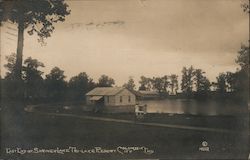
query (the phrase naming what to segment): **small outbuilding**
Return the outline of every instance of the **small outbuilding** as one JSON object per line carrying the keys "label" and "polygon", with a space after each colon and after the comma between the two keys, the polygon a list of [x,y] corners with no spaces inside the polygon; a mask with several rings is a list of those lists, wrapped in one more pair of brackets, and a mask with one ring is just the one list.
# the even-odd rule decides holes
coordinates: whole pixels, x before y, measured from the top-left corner
{"label": "small outbuilding", "polygon": [[159,99],[160,97],[160,95],[158,91],[138,91],[137,93],[138,99],[144,100],[151,99]]}
{"label": "small outbuilding", "polygon": [[97,110],[101,110],[105,112],[110,112],[114,113],[121,112],[134,112],[135,108],[134,109],[136,102],[136,95],[127,89],[122,87],[98,87],[96,88],[95,88],[86,94],[86,104],[90,106],[94,106],[92,107]]}

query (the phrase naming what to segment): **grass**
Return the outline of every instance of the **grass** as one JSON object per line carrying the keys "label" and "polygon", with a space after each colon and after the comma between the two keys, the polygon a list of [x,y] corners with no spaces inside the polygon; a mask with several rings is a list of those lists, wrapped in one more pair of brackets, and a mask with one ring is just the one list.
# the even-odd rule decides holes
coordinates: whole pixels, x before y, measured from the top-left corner
{"label": "grass", "polygon": [[[205,159],[221,158],[226,159],[228,158],[233,159],[246,158],[248,155],[248,135],[244,134],[229,134],[207,132],[166,128],[152,127],[133,124],[123,124],[90,120],[86,120],[68,117],[45,116],[32,113],[26,113],[20,118],[4,114],[3,113],[2,134],[2,156],[15,158],[36,160],[37,159],[94,159],[117,159],[140,158],[182,159],[186,158]],[[99,146],[105,148],[116,148],[119,146],[123,146],[127,147],[132,146],[144,146],[155,151],[152,155],[147,155],[141,152],[137,152],[122,155],[117,153],[111,154],[77,154],[69,153],[64,155],[52,154],[42,154],[6,155],[4,152],[6,147],[14,147],[31,148],[35,147],[46,148],[53,148],[57,147],[62,148],[66,148],[70,146],[74,146],[82,148],[90,148]],[[203,152],[199,151],[202,141],[207,141],[210,148],[210,152]],[[171,119],[177,121],[178,117],[170,116],[169,119],[163,119],[158,117],[154,120],[165,122],[163,123],[171,122]],[[124,117],[120,115],[105,115],[119,118],[128,118],[132,115],[124,115]],[[214,119],[211,123],[219,120]]]}
{"label": "grass", "polygon": [[[241,131],[249,127],[248,114],[234,115],[222,115],[214,116],[198,115],[182,114],[178,114],[156,113],[149,113],[144,116],[143,122],[151,122],[164,124],[168,124],[183,125],[199,127],[206,127],[223,129],[236,130],[236,129]],[[83,115],[99,117],[104,117],[117,119],[128,120],[135,120],[135,114],[131,113],[114,113],[116,114],[108,113],[102,113],[84,112],[81,108],[80,106],[75,106],[71,109],[70,110],[66,110],[59,106],[53,107],[50,106],[46,107],[41,107],[37,109],[40,111],[54,113],[66,113],[78,115]]]}
{"label": "grass", "polygon": [[[1,158],[10,159],[29,159],[34,160],[39,159],[43,160],[56,159],[118,159],[141,158],[181,159],[187,158],[202,159],[239,159],[246,158],[249,152],[248,145],[248,135],[243,132],[248,129],[248,116],[244,115],[226,116],[204,116],[182,115],[160,114],[148,114],[143,121],[146,122],[153,122],[167,124],[171,124],[199,126],[243,131],[238,134],[228,133],[218,133],[169,128],[146,126],[131,124],[125,124],[90,120],[68,117],[62,117],[42,115],[34,113],[25,113],[21,116],[6,113],[2,113],[2,132],[1,136],[2,142],[2,153]],[[130,147],[131,146],[144,146],[155,151],[152,155],[148,155],[141,152],[134,152],[130,154],[78,154],[68,153],[64,155],[54,154],[28,154],[20,155],[16,154],[10,155],[5,155],[5,148],[9,148],[21,147],[27,149],[36,147],[43,148],[67,148],[70,146],[77,146],[75,147],[90,149],[94,147],[101,147],[109,149],[115,149],[120,146]],[[130,120],[135,118],[133,114],[96,114],[88,112],[83,112],[78,106],[72,110],[67,110],[63,109],[59,106],[55,107],[40,108],[41,111],[56,113],[68,113],[80,115],[96,116]],[[211,152],[203,152],[199,151],[202,141],[207,141]]]}

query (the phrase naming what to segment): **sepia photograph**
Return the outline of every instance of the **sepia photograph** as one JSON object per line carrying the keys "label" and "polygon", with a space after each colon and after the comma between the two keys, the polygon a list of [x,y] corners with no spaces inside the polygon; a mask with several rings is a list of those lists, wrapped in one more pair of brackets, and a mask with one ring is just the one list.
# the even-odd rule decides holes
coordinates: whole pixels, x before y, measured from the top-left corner
{"label": "sepia photograph", "polygon": [[211,159],[250,160],[249,117],[250,113],[249,90],[249,56],[250,52],[249,25],[249,17],[250,9],[249,0],[0,0],[0,147],[0,160],[174,160],[190,159],[194,160]]}

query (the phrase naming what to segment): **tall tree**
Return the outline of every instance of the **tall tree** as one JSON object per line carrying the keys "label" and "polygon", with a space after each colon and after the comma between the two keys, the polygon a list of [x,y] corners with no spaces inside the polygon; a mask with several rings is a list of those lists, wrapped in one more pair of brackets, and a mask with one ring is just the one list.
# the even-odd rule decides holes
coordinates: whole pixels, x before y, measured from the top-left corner
{"label": "tall tree", "polygon": [[237,81],[236,83],[237,75],[238,74],[230,72],[226,72],[226,82],[228,87],[228,91],[232,92],[238,90],[236,89],[236,85]]}
{"label": "tall tree", "polygon": [[10,55],[5,57],[5,58],[7,61],[7,62],[4,66],[7,70],[6,74],[5,79],[10,80],[14,80],[15,78],[15,69],[16,59],[16,55],[17,54],[13,53]]}
{"label": "tall tree", "polygon": [[80,73],[76,76],[72,77],[69,81],[68,88],[69,86],[69,97],[72,99],[80,99],[84,98],[84,95],[90,90],[94,88],[94,86],[92,86],[92,79],[90,78],[89,77],[85,72],[82,72]]}
{"label": "tall tree", "polygon": [[29,57],[24,61],[23,72],[23,76],[25,87],[25,93],[26,97],[33,98],[37,98],[42,96],[44,90],[42,74],[44,73],[38,69],[44,67],[44,64],[36,59],[31,59],[33,58]]}
{"label": "tall tree", "polygon": [[141,80],[139,82],[140,85],[139,90],[148,90],[148,91],[152,89],[152,82],[151,78],[148,78],[144,76],[141,76],[140,78]]}
{"label": "tall tree", "polygon": [[181,85],[181,89],[183,93],[187,93],[188,85],[188,81],[187,83],[188,79],[188,72],[187,74],[188,71],[186,67],[183,67],[182,72],[181,70],[182,74]]}
{"label": "tall tree", "polygon": [[98,81],[98,86],[101,87],[112,87],[115,83],[114,79],[109,77],[110,76],[105,75],[101,75],[101,76]]}
{"label": "tall tree", "polygon": [[192,96],[191,95],[193,91],[194,77],[194,70],[193,66],[188,67],[190,68],[183,67],[182,72],[182,77],[181,88],[183,92],[184,93],[188,96]]}
{"label": "tall tree", "polygon": [[193,66],[191,66],[188,68],[188,72],[187,79],[188,87],[187,91],[190,95],[191,94],[193,90],[193,86],[194,80],[193,81],[194,75],[194,70]]}
{"label": "tall tree", "polygon": [[202,75],[206,73],[200,69],[196,69],[195,72],[195,81],[197,92],[200,92],[202,88],[201,87],[203,78],[204,76]]}
{"label": "tall tree", "polygon": [[47,95],[54,100],[62,100],[64,97],[66,93],[67,86],[67,82],[65,80],[66,76],[64,75],[64,71],[57,67],[54,67],[48,75],[46,75],[46,77],[45,82],[47,91]]}
{"label": "tall tree", "polygon": [[156,89],[159,93],[163,93],[164,91],[164,82],[162,78],[160,77],[153,77],[152,81],[153,89]]}
{"label": "tall tree", "polygon": [[238,94],[238,98],[239,96],[242,100],[247,101],[250,97],[249,91],[250,91],[250,83],[249,79],[250,71],[249,63],[250,65],[249,53],[250,55],[250,50],[249,46],[243,45],[241,45],[241,47],[239,51],[238,50],[238,55],[236,61],[240,66],[241,67],[240,70],[235,73],[236,79],[236,86]]}
{"label": "tall tree", "polygon": [[217,91],[221,94],[225,94],[227,90],[226,78],[226,74],[224,73],[220,73],[218,77],[216,77],[217,81]]}
{"label": "tall tree", "polygon": [[171,94],[173,95],[177,93],[178,87],[178,76],[174,74],[171,74],[169,78],[170,78],[170,84]]}
{"label": "tall tree", "polygon": [[123,85],[123,87],[124,87],[130,90],[135,90],[136,88],[136,86],[133,78],[131,77],[130,76],[128,82]]}
{"label": "tall tree", "polygon": [[[250,66],[249,68],[250,62],[249,56],[250,54],[250,40],[248,40],[248,45],[242,45],[240,51],[238,52],[238,56],[236,60],[237,63],[241,66],[241,70],[235,73],[237,78],[236,80],[236,84],[238,91],[239,96],[243,101],[247,102],[248,101],[249,103],[250,95],[250,74]],[[244,12],[249,16],[250,12],[250,9],[249,0],[247,4],[247,2],[242,4],[241,7],[242,7]]]}
{"label": "tall tree", "polygon": [[17,45],[15,73],[15,78],[20,81],[21,79],[23,51],[24,37],[24,30],[27,29],[29,34],[37,33],[37,34],[42,42],[44,38],[50,37],[54,29],[53,23],[56,23],[60,21],[64,21],[66,16],[70,14],[70,12],[68,9],[68,5],[62,0],[11,0],[13,1],[7,0],[0,0],[0,24],[7,21],[14,23],[18,25],[18,40]]}
{"label": "tall tree", "polygon": [[7,98],[16,99],[18,94],[23,88],[18,87],[18,86],[15,79],[15,69],[16,59],[16,55],[17,54],[13,53],[12,54],[5,57],[5,59],[8,61],[6,62],[8,63],[4,64],[4,68],[5,67],[7,71],[5,76],[2,82],[3,95]]}
{"label": "tall tree", "polygon": [[195,69],[194,72],[194,83],[196,90],[195,94],[193,94],[197,97],[195,98],[206,98],[208,96],[210,89],[211,84],[210,83],[208,79],[204,74],[206,73],[200,69]]}
{"label": "tall tree", "polygon": [[169,80],[169,76],[165,75],[162,77],[161,77],[163,85],[163,91],[164,93],[168,93],[167,89],[168,89],[170,83]]}
{"label": "tall tree", "polygon": [[242,43],[240,50],[238,51],[238,55],[236,61],[236,63],[240,65],[241,69],[242,70],[246,72],[248,72],[249,67],[248,69],[248,67],[250,62],[249,56],[250,52],[250,50],[249,46],[247,46],[243,44]]}
{"label": "tall tree", "polygon": [[195,69],[194,74],[194,83],[196,87],[197,92],[199,93],[204,92],[208,92],[210,89],[210,83],[208,79],[206,79],[208,78],[204,76],[205,72],[200,69]]}

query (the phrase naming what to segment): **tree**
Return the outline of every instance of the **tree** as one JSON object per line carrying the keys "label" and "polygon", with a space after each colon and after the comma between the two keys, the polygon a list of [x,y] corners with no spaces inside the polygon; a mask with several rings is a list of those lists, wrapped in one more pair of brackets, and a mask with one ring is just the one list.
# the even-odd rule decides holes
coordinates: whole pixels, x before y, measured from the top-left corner
{"label": "tree", "polygon": [[250,7],[249,3],[247,4],[248,3],[244,3],[240,6],[243,8],[243,11],[249,14],[250,12]]}
{"label": "tree", "polygon": [[45,84],[46,84],[47,94],[48,97],[53,99],[54,100],[62,100],[64,97],[66,93],[65,92],[67,88],[67,81],[66,83],[65,78],[64,71],[57,67],[54,67],[48,75],[46,75]]}
{"label": "tree", "polygon": [[216,77],[217,81],[217,91],[221,94],[225,94],[227,89],[226,78],[226,74],[224,73],[220,73],[218,77]]}
{"label": "tree", "polygon": [[200,69],[196,69],[194,72],[194,80],[196,87],[197,93],[206,92],[208,92],[210,89],[210,84],[209,80],[202,74],[205,74],[205,72]]}
{"label": "tree", "polygon": [[19,86],[16,79],[15,78],[15,73],[16,59],[16,55],[17,54],[13,53],[10,55],[5,57],[5,58],[7,61],[7,63],[3,65],[7,70],[6,74],[3,81],[3,85],[2,85],[3,90],[2,90],[5,97],[8,98],[15,100],[17,100],[19,99],[18,95],[23,91],[23,87],[25,86],[21,85]]}
{"label": "tree", "polygon": [[228,89],[228,91],[232,92],[237,90],[236,87],[237,89],[236,84],[237,74],[235,73],[230,72],[226,72],[226,81]]}
{"label": "tree", "polygon": [[6,74],[5,79],[10,80],[14,80],[15,78],[15,69],[16,59],[16,55],[17,54],[13,53],[10,55],[5,57],[6,61],[7,59],[7,64],[4,65],[4,66],[7,70]]}
{"label": "tree", "polygon": [[188,95],[186,96],[191,96],[191,95],[193,91],[193,87],[194,79],[193,81],[194,75],[194,70],[193,66],[188,67],[190,68],[183,67],[182,72],[182,77],[181,88],[184,94]]}
{"label": "tree", "polygon": [[206,73],[200,69],[195,69],[194,72],[194,82],[196,90],[195,94],[196,98],[203,98],[207,97],[210,90],[210,87],[211,85],[208,79],[204,74]]}
{"label": "tree", "polygon": [[151,78],[148,78],[144,76],[141,76],[140,78],[141,80],[139,82],[140,85],[139,90],[148,90],[148,91],[152,89],[152,82]]}
{"label": "tree", "polygon": [[89,77],[85,72],[82,72],[80,73],[76,76],[72,77],[69,81],[68,85],[69,89],[69,93],[68,96],[72,99],[83,99],[85,94],[90,90],[94,88],[94,86],[92,84],[92,79],[90,78]]}
{"label": "tree", "polygon": [[170,84],[171,94],[173,95],[177,93],[178,87],[178,76],[174,74],[171,74],[169,78],[170,78]]}
{"label": "tree", "polygon": [[183,67],[182,72],[182,73],[181,88],[182,92],[187,93],[188,83],[187,84],[188,78],[187,80],[188,76],[188,72],[187,74],[188,71],[186,67]]}
{"label": "tree", "polygon": [[128,82],[123,85],[123,87],[124,87],[130,90],[135,90],[136,85],[135,84],[134,79],[131,77],[130,76]]}
{"label": "tree", "polygon": [[153,88],[157,90],[159,93],[163,93],[164,91],[164,82],[162,78],[160,77],[153,77],[152,82]]}
{"label": "tree", "polygon": [[168,90],[167,92],[167,88],[169,87],[170,81],[169,83],[169,78],[167,77],[170,77],[166,75],[162,77],[161,77],[163,85],[163,92],[167,94]]}
{"label": "tree", "polygon": [[[250,96],[249,91],[250,93],[250,83],[249,79],[250,71],[250,66],[249,68],[250,61],[249,57],[250,53],[250,48],[249,46],[250,40],[248,40],[248,46],[244,45],[241,45],[241,48],[239,52],[238,51],[238,56],[236,60],[237,63],[241,66],[241,70],[235,73],[237,78],[236,81],[236,85],[238,92],[238,98],[239,96],[241,100],[245,102],[249,102]],[[243,8],[243,12],[247,13],[249,17],[250,12],[250,8],[249,1],[248,3],[244,3],[240,6]]]}
{"label": "tree", "polygon": [[25,87],[26,93],[25,91],[26,97],[32,98],[36,97],[35,98],[41,97],[44,93],[43,94],[44,89],[43,84],[43,80],[42,76],[43,72],[38,69],[45,66],[44,65],[44,64],[36,59],[31,59],[33,58],[29,57],[24,61],[23,72],[23,76]]}
{"label": "tree", "polygon": [[238,55],[236,61],[236,63],[240,65],[241,69],[242,70],[246,72],[248,72],[248,68],[250,61],[249,59],[250,49],[249,47],[243,44],[242,43],[240,50],[238,51]]}
{"label": "tree", "polygon": [[195,79],[196,83],[195,81],[197,92],[199,92],[203,89],[201,87],[203,78],[204,76],[203,75],[205,72],[200,69],[196,69],[194,75],[195,73]]}
{"label": "tree", "polygon": [[18,39],[16,56],[15,77],[17,80],[21,81],[22,67],[23,50],[24,36],[24,30],[27,29],[29,35],[34,35],[32,34],[37,33],[38,37],[40,38],[40,42],[42,42],[44,38],[50,37],[54,29],[53,23],[61,22],[65,20],[65,16],[69,15],[71,13],[68,9],[68,5],[62,0],[38,0],[40,1],[34,0],[11,0],[13,1],[5,0],[0,0],[0,24],[7,21],[14,23],[18,25]]}
{"label": "tree", "polygon": [[187,81],[188,86],[187,91],[189,94],[192,93],[193,89],[193,85],[194,81],[193,80],[194,74],[194,70],[193,66],[190,66],[190,68],[188,68]]}
{"label": "tree", "polygon": [[241,47],[239,51],[238,52],[238,57],[237,55],[236,63],[238,63],[240,65],[241,69],[235,73],[236,79],[236,86],[235,86],[237,89],[237,96],[243,101],[247,102],[249,97],[250,99],[250,93],[249,95],[250,87],[249,89],[250,85],[249,76],[250,68],[249,66],[250,62],[249,58],[250,50],[249,46],[243,45],[241,45]]}
{"label": "tree", "polygon": [[98,81],[98,86],[101,87],[112,87],[115,83],[114,79],[111,78],[106,75],[101,75],[101,76]]}

